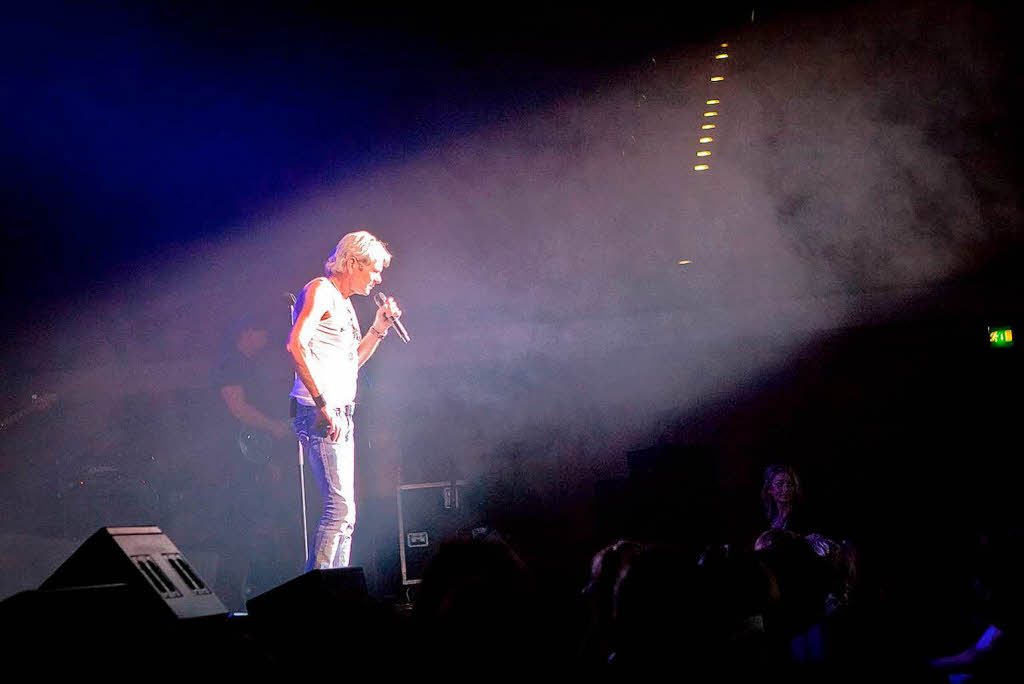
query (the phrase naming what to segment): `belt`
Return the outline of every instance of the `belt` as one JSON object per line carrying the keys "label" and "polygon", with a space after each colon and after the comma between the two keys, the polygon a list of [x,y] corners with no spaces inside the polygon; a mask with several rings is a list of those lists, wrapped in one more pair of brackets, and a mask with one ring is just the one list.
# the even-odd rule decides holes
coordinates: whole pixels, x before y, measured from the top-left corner
{"label": "belt", "polygon": [[[353,402],[335,408],[339,415],[343,414],[350,418],[353,417],[356,404]],[[300,404],[303,408],[313,412],[317,412],[316,406],[309,406],[304,404]]]}

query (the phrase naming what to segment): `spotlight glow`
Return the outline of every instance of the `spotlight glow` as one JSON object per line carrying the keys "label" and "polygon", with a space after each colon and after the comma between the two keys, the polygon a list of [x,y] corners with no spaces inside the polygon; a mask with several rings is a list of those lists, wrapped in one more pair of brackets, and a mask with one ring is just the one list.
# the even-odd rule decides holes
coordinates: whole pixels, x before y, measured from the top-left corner
{"label": "spotlight glow", "polygon": [[699,139],[699,143],[704,144],[713,142],[713,137],[705,136],[707,137],[702,137]]}
{"label": "spotlight glow", "polygon": [[724,59],[726,59],[730,56],[726,53],[720,53],[715,56],[715,59],[719,60]]}
{"label": "spotlight glow", "polygon": [[703,114],[704,117],[713,117],[718,115],[718,111],[708,111]]}
{"label": "spotlight glow", "polygon": [[703,124],[701,127],[702,130],[708,130],[716,128],[716,124]]}
{"label": "spotlight glow", "polygon": [[710,78],[711,82],[717,82],[724,81],[726,77],[722,76],[714,76]]}
{"label": "spotlight glow", "polygon": [[681,261],[677,261],[678,265],[685,265],[693,263],[692,260],[679,260]]}
{"label": "spotlight glow", "polygon": [[711,156],[711,152],[706,150],[701,150],[696,153],[696,156],[701,157],[706,157]]}
{"label": "spotlight glow", "polygon": [[697,171],[705,171],[709,169],[709,165],[705,164],[699,164],[694,166],[694,170]]}
{"label": "spotlight glow", "polygon": [[727,43],[721,43],[720,47],[722,48],[726,48],[730,45]]}
{"label": "spotlight glow", "polygon": [[717,99],[710,99],[706,101],[707,106],[708,105],[712,105],[719,104],[721,100]]}

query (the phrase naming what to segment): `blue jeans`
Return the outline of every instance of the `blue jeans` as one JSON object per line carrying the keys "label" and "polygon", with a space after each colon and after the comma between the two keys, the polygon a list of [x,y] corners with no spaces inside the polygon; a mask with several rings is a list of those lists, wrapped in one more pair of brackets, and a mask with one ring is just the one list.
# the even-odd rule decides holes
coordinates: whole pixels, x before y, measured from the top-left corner
{"label": "blue jeans", "polygon": [[342,433],[338,442],[332,442],[328,436],[326,424],[321,420],[318,409],[299,404],[294,422],[295,431],[321,491],[323,510],[306,565],[306,570],[348,567],[356,513],[354,494],[354,445],[353,404],[335,410],[342,422]]}

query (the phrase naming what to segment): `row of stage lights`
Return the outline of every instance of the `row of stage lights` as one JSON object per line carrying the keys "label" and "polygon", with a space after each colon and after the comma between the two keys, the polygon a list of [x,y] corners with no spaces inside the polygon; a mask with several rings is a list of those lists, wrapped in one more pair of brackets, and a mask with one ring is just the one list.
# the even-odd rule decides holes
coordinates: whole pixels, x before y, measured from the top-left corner
{"label": "row of stage lights", "polygon": [[[724,60],[728,59],[729,55],[725,50],[729,47],[729,43],[721,43],[714,57],[716,65],[709,82],[709,97],[705,103],[705,110],[702,117],[701,131],[698,141],[700,146],[695,155],[703,160],[712,156],[712,152],[709,148],[716,138],[712,133],[716,128],[716,124],[709,120],[719,116],[718,106],[722,101],[715,96],[717,91],[715,85],[725,80],[722,67]],[[711,166],[707,163],[699,163],[694,166],[694,170],[699,172],[708,171]]]}

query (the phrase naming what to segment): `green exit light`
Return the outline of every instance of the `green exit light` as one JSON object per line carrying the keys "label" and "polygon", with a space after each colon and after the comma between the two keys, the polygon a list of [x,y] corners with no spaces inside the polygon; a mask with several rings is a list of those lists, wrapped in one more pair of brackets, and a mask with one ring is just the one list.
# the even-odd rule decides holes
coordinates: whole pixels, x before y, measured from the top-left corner
{"label": "green exit light", "polygon": [[996,348],[1013,347],[1013,330],[1009,327],[994,327],[990,326],[988,329],[989,335],[990,346]]}

